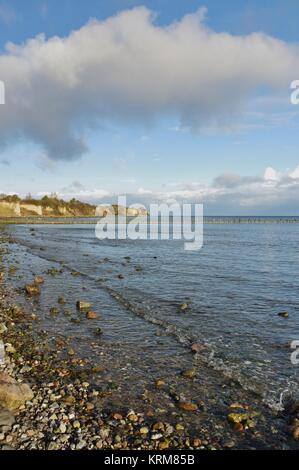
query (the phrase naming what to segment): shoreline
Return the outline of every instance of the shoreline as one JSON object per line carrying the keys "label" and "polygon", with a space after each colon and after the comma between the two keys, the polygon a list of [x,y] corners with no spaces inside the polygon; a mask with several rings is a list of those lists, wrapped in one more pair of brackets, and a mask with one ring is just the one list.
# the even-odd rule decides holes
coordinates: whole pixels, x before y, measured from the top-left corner
{"label": "shoreline", "polygon": [[[239,449],[248,448],[251,437],[251,432],[255,433],[254,419],[247,420],[254,427],[244,432],[240,428],[240,423],[235,423],[231,433],[232,437],[228,440],[222,431],[211,432],[204,420],[201,432],[184,426],[178,414],[174,421],[168,412],[161,417],[154,407],[149,405],[147,411],[136,408],[132,410],[129,403],[125,406],[103,406],[101,400],[102,388],[94,385],[92,377],[98,372],[91,361],[72,351],[66,337],[55,336],[39,329],[36,315],[28,305],[28,310],[15,303],[14,292],[6,284],[5,276],[9,271],[9,265],[1,259],[3,242],[10,243],[14,240],[0,234],[0,272],[5,273],[0,278],[0,324],[4,324],[7,329],[0,337],[6,345],[6,366],[0,366],[0,372],[4,372],[24,383],[28,383],[34,394],[34,398],[21,407],[12,426],[3,433],[0,414],[0,447],[16,449],[65,450],[97,449],[116,450],[164,450],[168,449],[201,450]],[[249,414],[250,407],[231,402],[230,412],[236,414]],[[283,447],[290,439],[286,432],[285,442],[277,440],[277,448]],[[247,397],[254,410],[257,403],[249,392]],[[193,410],[187,408],[181,412],[188,414],[192,423]],[[266,420],[275,422],[276,417],[264,412]],[[260,442],[260,448],[269,448],[265,439],[264,444]],[[64,348],[65,354],[59,354]],[[202,414],[200,408],[196,413]],[[226,422],[225,427],[232,426]],[[257,425],[256,434],[260,432]]]}
{"label": "shoreline", "polygon": [[[57,338],[55,344],[57,349],[49,349],[46,345],[47,335],[45,331],[38,332],[34,327],[36,320],[36,316],[14,303],[14,293],[7,289],[2,275],[0,281],[0,324],[6,331],[0,335],[6,349],[5,365],[0,365],[0,374],[4,373],[21,383],[30,385],[34,395],[33,399],[25,403],[15,412],[5,413],[0,403],[0,450],[119,450],[214,449],[212,443],[189,435],[178,422],[177,429],[166,422],[161,422],[152,411],[147,414],[129,409],[104,410],[98,407],[97,400],[100,393],[87,380],[97,371],[92,369],[92,364],[86,359],[79,358],[74,352],[69,350],[67,358],[61,358],[57,353],[59,348],[63,346]],[[5,272],[1,255],[2,240],[0,234],[0,272]]]}
{"label": "shoreline", "polygon": [[[212,225],[224,225],[228,224],[237,225],[275,224],[279,225],[282,224],[299,224],[299,216],[204,216],[203,224]],[[87,225],[95,225],[102,218],[94,217],[19,217],[0,217],[0,226],[11,225],[74,225],[78,224]],[[134,220],[136,217],[129,217],[126,221]],[[145,223],[149,223],[148,218],[145,218]]]}
{"label": "shoreline", "polygon": [[[5,324],[7,331],[1,336],[6,346],[6,365],[0,365],[0,374],[5,373],[19,382],[30,386],[35,397],[20,407],[18,411],[9,414],[9,423],[3,421],[3,410],[0,405],[0,450],[128,450],[203,449],[210,448],[209,444],[204,445],[199,438],[192,438],[179,427],[176,431],[170,424],[158,422],[151,413],[147,416],[143,413],[131,410],[126,414],[121,410],[97,410],[96,403],[99,393],[82,377],[93,374],[88,360],[71,355],[68,360],[60,359],[52,349],[48,354],[40,351],[39,344],[43,344],[45,336],[38,338],[33,328],[34,318],[19,309],[19,306],[13,303],[4,286],[0,282],[0,324]],[[146,438],[151,433],[151,440]],[[26,332],[22,326],[26,325]],[[7,420],[7,411],[4,418]]]}

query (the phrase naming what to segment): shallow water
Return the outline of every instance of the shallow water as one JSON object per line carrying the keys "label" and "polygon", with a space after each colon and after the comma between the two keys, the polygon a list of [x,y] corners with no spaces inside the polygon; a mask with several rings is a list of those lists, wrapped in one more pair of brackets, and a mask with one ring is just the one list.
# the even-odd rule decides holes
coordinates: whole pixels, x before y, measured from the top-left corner
{"label": "shallow water", "polygon": [[[181,370],[196,365],[200,375],[198,386],[208,387],[207,394],[215,394],[219,414],[223,407],[220,398],[225,380],[232,378],[243,392],[252,391],[268,406],[279,407],[282,395],[297,394],[299,366],[292,365],[290,343],[299,339],[299,304],[298,253],[299,224],[207,224],[204,228],[204,246],[200,252],[185,252],[183,242],[171,240],[167,241],[100,241],[95,238],[94,225],[15,226],[7,228],[18,243],[13,246],[9,261],[18,270],[9,277],[14,286],[21,288],[38,274],[44,275],[46,280],[40,299],[32,304],[40,318],[41,326],[54,334],[68,335],[75,347],[82,353],[95,358],[102,353],[101,362],[104,366],[111,364],[106,379],[122,384],[122,397],[128,401],[138,398],[141,390],[160,377],[173,377],[173,386],[181,390],[177,377]],[[82,321],[78,325],[70,319],[82,319],[74,306],[79,299],[89,300],[100,317],[95,322]],[[191,342],[206,344],[208,348],[201,355],[199,365],[190,355]],[[50,307],[58,307],[57,300],[63,294],[67,303],[54,318],[50,314]],[[183,391],[192,400],[197,383],[188,383]],[[184,314],[178,307],[185,301],[190,305]],[[99,340],[94,333],[99,326],[105,332]],[[46,274],[53,267],[62,271],[53,276]],[[288,310],[289,318],[280,318],[277,313]],[[63,309],[70,309],[71,317],[63,315]],[[126,383],[134,377],[133,383]]]}

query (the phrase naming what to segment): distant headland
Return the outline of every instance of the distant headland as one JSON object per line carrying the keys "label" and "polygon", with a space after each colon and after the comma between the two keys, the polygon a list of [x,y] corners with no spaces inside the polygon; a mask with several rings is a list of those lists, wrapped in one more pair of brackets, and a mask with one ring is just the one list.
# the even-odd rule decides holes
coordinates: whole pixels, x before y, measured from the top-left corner
{"label": "distant headland", "polygon": [[100,205],[98,206],[74,199],[67,202],[55,195],[49,196],[45,196],[41,199],[35,199],[29,196],[22,200],[18,195],[0,195],[0,218],[29,218],[33,217],[58,218],[75,218],[102,217],[112,215],[119,215],[131,217],[142,216],[147,216],[147,211],[141,208],[137,209],[122,207],[115,205]]}

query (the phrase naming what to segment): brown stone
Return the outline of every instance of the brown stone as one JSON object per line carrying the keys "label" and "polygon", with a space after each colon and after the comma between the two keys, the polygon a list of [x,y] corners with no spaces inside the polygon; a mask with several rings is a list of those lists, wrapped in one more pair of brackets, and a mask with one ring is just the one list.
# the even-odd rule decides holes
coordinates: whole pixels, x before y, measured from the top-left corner
{"label": "brown stone", "polygon": [[157,381],[156,379],[155,386],[158,390],[159,389],[163,388],[166,384],[165,383],[162,379],[158,379]]}
{"label": "brown stone", "polygon": [[195,438],[193,441],[193,447],[197,448],[201,446],[201,440],[199,438]]}
{"label": "brown stone", "polygon": [[98,317],[96,313],[92,311],[88,311],[90,312],[87,312],[86,317],[88,320],[96,320]]}
{"label": "brown stone", "polygon": [[34,284],[33,285],[29,285],[29,284],[25,286],[25,290],[28,295],[31,296],[36,296],[40,295],[40,290],[38,286]]}
{"label": "brown stone", "polygon": [[299,440],[299,426],[297,427],[295,427],[293,431],[292,436],[294,440]]}
{"label": "brown stone", "polygon": [[11,377],[4,373],[0,373],[0,405],[7,409],[11,411],[19,409],[19,408],[34,397],[33,393],[28,384],[21,384]]}
{"label": "brown stone", "polygon": [[35,284],[40,285],[44,283],[44,278],[41,276],[36,276],[35,279]]}
{"label": "brown stone", "polygon": [[192,412],[196,411],[198,408],[196,404],[186,402],[182,402],[178,404],[178,406],[181,410],[185,411]]}
{"label": "brown stone", "polygon": [[191,351],[194,353],[199,353],[205,350],[206,349],[205,346],[198,343],[194,343],[191,347]]}
{"label": "brown stone", "polygon": [[235,430],[233,431],[240,432],[244,432],[244,426],[240,423],[234,423],[233,429]]}

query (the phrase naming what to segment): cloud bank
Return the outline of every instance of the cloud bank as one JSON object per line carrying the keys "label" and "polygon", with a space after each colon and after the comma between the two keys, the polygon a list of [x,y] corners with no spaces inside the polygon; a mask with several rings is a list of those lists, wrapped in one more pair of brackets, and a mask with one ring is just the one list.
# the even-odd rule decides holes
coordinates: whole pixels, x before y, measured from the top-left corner
{"label": "cloud bank", "polygon": [[[244,214],[261,215],[299,215],[298,201],[299,197],[299,166],[294,169],[280,172],[271,167],[266,168],[263,176],[242,176],[232,173],[220,174],[209,186],[197,183],[171,183],[164,185],[163,191],[141,188],[126,194],[128,204],[145,204],[148,208],[151,203],[162,202],[171,203],[175,202],[184,203],[203,203],[206,214],[229,215],[240,215]],[[65,199],[75,198],[96,204],[109,204],[117,202],[118,193],[101,188],[88,188],[78,181],[74,181],[68,186],[57,192],[58,196]],[[41,192],[35,196],[40,197],[51,193]]]}
{"label": "cloud bank", "polygon": [[7,43],[5,52],[0,57],[0,79],[6,82],[6,105],[0,108],[0,143],[7,143],[18,137],[27,139],[42,146],[48,158],[55,160],[72,160],[80,157],[88,150],[84,134],[90,126],[101,126],[108,122],[119,123],[136,122],[146,124],[161,116],[176,115],[181,126],[197,130],[213,126],[227,127],[241,113],[248,100],[262,88],[276,92],[288,89],[291,81],[299,75],[299,48],[261,33],[239,36],[215,32],[204,24],[205,8],[165,27],[155,24],[155,15],[143,6],[118,14],[103,21],[92,20],[80,29],[65,37],[54,37],[47,39],[41,35],[21,45]]}

